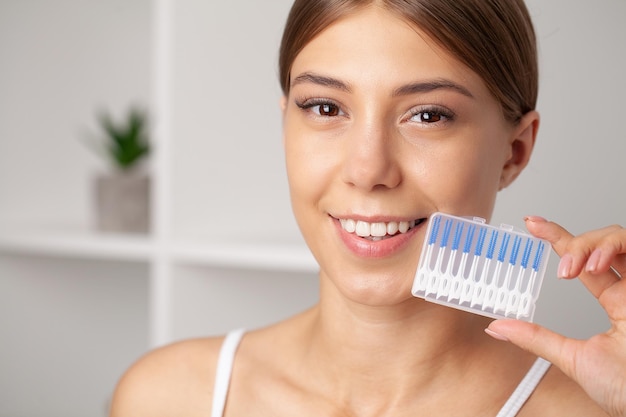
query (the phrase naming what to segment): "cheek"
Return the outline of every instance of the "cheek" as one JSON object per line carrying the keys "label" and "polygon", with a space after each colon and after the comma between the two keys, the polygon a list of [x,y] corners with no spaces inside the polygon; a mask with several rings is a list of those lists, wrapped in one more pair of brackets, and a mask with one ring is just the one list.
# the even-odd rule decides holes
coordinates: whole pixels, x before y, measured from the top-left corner
{"label": "cheek", "polygon": [[330,184],[333,162],[328,160],[328,154],[321,149],[315,138],[303,135],[301,129],[290,129],[286,124],[284,136],[284,144],[286,165],[291,201],[294,213],[299,223],[304,221],[303,217],[315,210],[324,192]]}
{"label": "cheek", "polygon": [[426,169],[422,170],[423,187],[431,197],[439,210],[453,214],[466,215],[474,215],[489,218],[493,209],[500,179],[501,167],[499,163],[499,152],[495,151],[494,147],[484,146],[471,147],[467,146],[447,149],[430,158],[424,163]]}
{"label": "cheek", "polygon": [[[287,175],[290,195],[292,204],[295,211],[297,202],[303,199],[307,191],[311,191],[305,187],[305,178],[310,175],[310,171],[311,165],[303,153],[293,143],[295,138],[291,138],[286,134],[284,141],[285,157]],[[296,210],[296,216],[298,214]]]}

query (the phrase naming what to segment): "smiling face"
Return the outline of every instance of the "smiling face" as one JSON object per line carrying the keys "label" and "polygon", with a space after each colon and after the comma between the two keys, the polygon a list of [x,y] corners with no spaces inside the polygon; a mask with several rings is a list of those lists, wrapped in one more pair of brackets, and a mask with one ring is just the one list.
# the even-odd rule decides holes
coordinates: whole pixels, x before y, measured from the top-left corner
{"label": "smiling face", "polygon": [[519,145],[520,125],[513,126],[505,120],[500,106],[480,78],[418,30],[389,12],[373,5],[351,14],[328,27],[303,48],[291,66],[291,89],[283,104],[285,153],[293,210],[304,237],[321,267],[322,289],[331,287],[353,300],[365,304],[392,304],[411,298],[410,289],[417,264],[428,217],[435,211],[490,218],[498,188],[508,185],[525,164],[531,149]]}

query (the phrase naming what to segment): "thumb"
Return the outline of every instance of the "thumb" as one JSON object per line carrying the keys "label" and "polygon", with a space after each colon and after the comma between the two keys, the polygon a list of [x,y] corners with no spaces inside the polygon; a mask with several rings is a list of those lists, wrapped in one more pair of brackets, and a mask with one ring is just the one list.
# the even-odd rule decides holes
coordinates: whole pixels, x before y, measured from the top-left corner
{"label": "thumb", "polygon": [[517,320],[494,320],[485,331],[491,336],[499,340],[510,342],[519,347],[535,355],[543,358],[555,365],[571,378],[573,378],[573,368],[574,354],[576,341],[565,337],[536,324]]}

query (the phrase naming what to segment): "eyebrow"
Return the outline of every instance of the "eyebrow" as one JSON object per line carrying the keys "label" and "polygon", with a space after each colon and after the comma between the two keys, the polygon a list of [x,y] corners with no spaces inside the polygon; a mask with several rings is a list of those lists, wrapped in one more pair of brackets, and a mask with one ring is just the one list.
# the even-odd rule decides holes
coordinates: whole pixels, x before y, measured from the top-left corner
{"label": "eyebrow", "polygon": [[[434,79],[434,80],[415,82],[402,86],[393,91],[392,96],[394,97],[422,93],[426,93],[442,89],[447,90],[452,90],[470,98],[474,98],[473,94],[465,87],[448,79]],[[309,72],[305,72],[294,78],[290,87],[304,83],[310,83],[347,92],[352,92],[350,85],[338,79]]]}
{"label": "eyebrow", "polygon": [[351,89],[349,85],[337,79],[330,77],[320,75],[309,72],[305,72],[294,78],[291,84],[291,87],[303,83],[311,83],[322,86],[336,89],[347,92],[351,92]]}
{"label": "eyebrow", "polygon": [[438,79],[429,81],[412,83],[400,87],[393,92],[392,96],[399,96],[430,92],[442,89],[447,90],[452,90],[470,98],[474,98],[473,94],[465,87],[450,80],[444,79]]}

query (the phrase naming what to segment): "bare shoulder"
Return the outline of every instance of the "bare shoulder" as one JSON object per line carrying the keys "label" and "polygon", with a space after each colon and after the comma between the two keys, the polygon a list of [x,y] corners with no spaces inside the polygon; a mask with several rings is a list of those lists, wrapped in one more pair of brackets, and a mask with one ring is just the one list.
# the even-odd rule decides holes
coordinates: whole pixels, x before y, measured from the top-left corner
{"label": "bare shoulder", "polygon": [[553,365],[522,410],[519,416],[547,417],[567,415],[569,417],[609,417],[584,391],[577,383],[562,373],[562,371]]}
{"label": "bare shoulder", "polygon": [[209,416],[213,389],[216,364],[223,338],[208,338],[182,341],[150,351],[131,366],[123,375],[117,385],[111,405],[111,417],[137,417],[148,416],[152,417],[177,415],[200,416]]}

